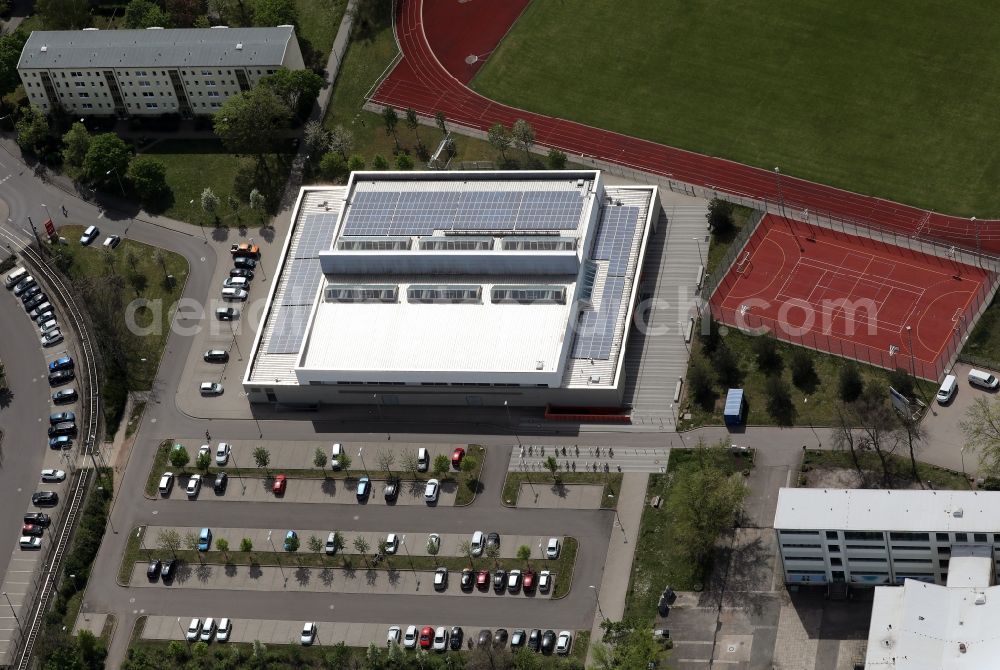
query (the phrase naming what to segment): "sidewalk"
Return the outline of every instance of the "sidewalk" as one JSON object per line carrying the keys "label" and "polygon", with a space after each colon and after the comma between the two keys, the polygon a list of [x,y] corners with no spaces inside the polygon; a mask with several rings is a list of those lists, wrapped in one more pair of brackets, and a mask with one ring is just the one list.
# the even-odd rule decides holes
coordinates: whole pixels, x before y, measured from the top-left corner
{"label": "sidewalk", "polygon": [[[594,594],[597,604],[597,611],[591,633],[587,662],[588,667],[593,661],[592,652],[593,644],[603,639],[602,620],[620,621],[623,617],[632,568],[632,564],[648,483],[648,473],[626,473],[623,478],[622,489],[618,504],[618,516],[613,527],[602,580],[598,590]],[[592,585],[574,584],[574,589],[587,589]]]}

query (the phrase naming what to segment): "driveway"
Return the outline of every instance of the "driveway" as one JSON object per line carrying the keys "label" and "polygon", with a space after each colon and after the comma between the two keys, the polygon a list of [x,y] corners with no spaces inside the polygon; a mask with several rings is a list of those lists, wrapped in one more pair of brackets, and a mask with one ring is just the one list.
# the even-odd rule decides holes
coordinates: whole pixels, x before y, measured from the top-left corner
{"label": "driveway", "polygon": [[[979,470],[979,456],[977,452],[967,449],[963,450],[965,440],[960,424],[968,410],[978,398],[985,398],[994,402],[997,398],[997,393],[971,386],[968,381],[968,373],[973,367],[963,363],[957,363],[952,372],[958,379],[957,392],[952,402],[945,406],[941,406],[935,401],[929,404],[928,412],[922,424],[927,434],[917,458],[961,472],[973,475]],[[989,370],[994,374],[1000,375],[1000,372]]]}

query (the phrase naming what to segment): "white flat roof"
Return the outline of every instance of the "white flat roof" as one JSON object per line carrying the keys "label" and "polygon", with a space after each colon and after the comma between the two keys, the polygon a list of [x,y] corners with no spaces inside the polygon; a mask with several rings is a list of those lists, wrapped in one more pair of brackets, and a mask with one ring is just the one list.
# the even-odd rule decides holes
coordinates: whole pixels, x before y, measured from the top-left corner
{"label": "white flat roof", "polygon": [[907,579],[901,587],[876,587],[874,597],[865,664],[866,670],[983,670],[997,667],[997,660],[1000,656],[1000,587],[948,587]]}
{"label": "white flat roof", "polygon": [[781,488],[773,526],[779,530],[828,530],[946,532],[1000,532],[1000,492],[976,491],[836,489]]}

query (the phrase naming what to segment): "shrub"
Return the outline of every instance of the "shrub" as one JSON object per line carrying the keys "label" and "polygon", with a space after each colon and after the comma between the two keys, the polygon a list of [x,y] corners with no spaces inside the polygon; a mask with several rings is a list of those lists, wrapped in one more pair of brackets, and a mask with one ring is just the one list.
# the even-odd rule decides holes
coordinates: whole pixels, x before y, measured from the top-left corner
{"label": "shrub", "polygon": [[811,352],[803,348],[797,348],[793,351],[790,365],[792,376],[792,380],[795,386],[807,393],[811,393],[815,391],[819,381],[814,366],[813,356]]}
{"label": "shrub", "polygon": [[702,358],[692,358],[688,368],[687,377],[690,398],[698,405],[709,412],[713,409],[716,395],[711,371],[706,361]]}
{"label": "shrub", "polygon": [[754,339],[752,346],[757,362],[757,366],[762,372],[774,374],[780,373],[783,367],[783,361],[780,354],[777,349],[777,343],[771,336],[763,335]]}
{"label": "shrub", "polygon": [[841,399],[845,402],[851,402],[857,399],[862,393],[864,389],[864,383],[857,365],[853,362],[848,362],[840,368],[838,383],[838,392]]}

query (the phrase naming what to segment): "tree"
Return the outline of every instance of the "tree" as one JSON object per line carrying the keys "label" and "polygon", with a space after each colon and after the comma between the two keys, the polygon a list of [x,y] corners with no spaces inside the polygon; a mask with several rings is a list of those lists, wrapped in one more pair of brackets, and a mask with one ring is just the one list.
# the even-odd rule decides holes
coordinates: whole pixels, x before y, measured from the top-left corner
{"label": "tree", "polygon": [[158,547],[164,551],[168,551],[176,558],[176,552],[182,547],[182,541],[178,531],[171,529],[160,530],[158,535],[157,542]]}
{"label": "tree", "polygon": [[713,198],[709,203],[706,218],[710,229],[713,234],[717,236],[723,235],[730,232],[734,225],[733,215],[734,207],[732,203],[718,198]]}
{"label": "tree", "polygon": [[364,536],[358,535],[353,539],[353,546],[356,552],[361,555],[367,566],[368,564],[368,557],[367,555],[370,549],[370,544]]}
{"label": "tree", "polygon": [[445,114],[441,111],[437,111],[435,114],[435,121],[436,125],[443,135],[447,135],[446,118]]}
{"label": "tree", "polygon": [[267,170],[266,155],[277,150],[282,140],[281,131],[288,127],[291,117],[291,110],[269,87],[257,86],[248,91],[229,97],[212,119],[214,131],[229,151],[255,157],[259,168]]}
{"label": "tree", "polygon": [[723,345],[716,348],[711,357],[713,366],[720,384],[725,387],[731,388],[740,386],[743,376],[742,371],[740,368],[738,359],[728,346]]}
{"label": "tree", "polygon": [[200,453],[196,460],[196,468],[201,470],[207,474],[208,470],[211,466],[212,461],[212,457],[211,453]]}
{"label": "tree", "polygon": [[693,357],[688,365],[687,374],[688,394],[695,404],[706,410],[711,410],[714,405],[716,394],[711,369],[706,361],[700,357]]}
{"label": "tree", "polygon": [[[301,120],[308,118],[324,84],[324,79],[309,69],[295,70],[280,69],[260,80],[260,85],[273,91],[285,104],[295,117]],[[293,22],[284,22],[290,24]]]}
{"label": "tree", "polygon": [[408,154],[400,152],[396,157],[396,169],[402,171],[412,170],[414,167],[414,161]]}
{"label": "tree", "polygon": [[170,450],[169,459],[170,463],[176,468],[183,470],[190,461],[190,456],[184,445],[177,444]]}
{"label": "tree", "polygon": [[33,153],[38,153],[51,136],[51,132],[48,120],[45,114],[33,107],[29,106],[22,111],[21,116],[15,124],[18,145],[22,148]]}
{"label": "tree", "polygon": [[248,553],[252,552],[253,548],[253,543],[251,538],[244,537],[241,541],[240,546],[240,551],[244,553]]}
{"label": "tree", "polygon": [[380,154],[374,154],[372,161],[372,169],[380,171],[387,170],[389,166],[389,164],[386,158]]}
{"label": "tree", "polygon": [[345,453],[341,455],[340,462],[341,468],[345,473],[345,474],[349,473],[351,467],[352,461],[351,457]]}
{"label": "tree", "polygon": [[890,373],[890,384],[895,390],[908,399],[912,398],[914,393],[914,380],[908,370],[901,368],[897,368]]}
{"label": "tree", "polygon": [[131,0],[126,7],[124,15],[125,28],[135,29],[155,27],[171,28],[171,18],[159,6],[149,0]]}
{"label": "tree", "polygon": [[470,566],[474,568],[474,561],[473,563],[474,556],[470,540],[466,539],[460,541],[457,550],[457,556],[468,558]]}
{"label": "tree", "polygon": [[558,471],[559,467],[557,459],[551,455],[546,458],[543,464],[544,468],[549,471],[552,477],[554,482],[558,482]]}
{"label": "tree", "polygon": [[408,450],[403,452],[401,459],[401,467],[404,471],[409,473],[413,479],[419,479],[419,465],[417,455],[410,450]]}
{"label": "tree", "polygon": [[753,339],[752,344],[752,348],[756,358],[758,369],[766,373],[779,373],[783,367],[783,361],[777,349],[776,339],[768,335],[762,335]]}
{"label": "tree", "polygon": [[166,178],[166,167],[161,161],[149,156],[139,156],[131,161],[128,168],[127,177],[140,201],[144,204],[153,204],[161,201],[170,190]]}
{"label": "tree", "polygon": [[882,470],[882,479],[881,484],[883,488],[891,488],[894,475],[889,457],[893,454],[899,444],[898,423],[894,410],[881,390],[868,387],[851,406],[853,414],[852,422],[861,432],[862,447],[874,451],[880,462]]}
{"label": "tree", "polygon": [[35,0],[35,14],[40,20],[46,30],[57,30],[82,29],[91,26],[90,4],[89,0]]}
{"label": "tree", "polygon": [[304,125],[303,132],[303,140],[306,148],[310,154],[315,155],[325,150],[329,146],[331,133],[325,129],[320,121],[314,120],[310,120]]}
{"label": "tree", "polygon": [[381,114],[385,129],[386,134],[393,137],[397,153],[399,150],[399,145],[398,138],[396,134],[396,128],[398,124],[398,116],[394,108],[388,106],[384,106]]}
{"label": "tree", "polygon": [[486,547],[485,552],[487,558],[494,561],[495,567],[499,567],[499,560],[501,553],[499,547],[496,545],[490,545]]}
{"label": "tree", "polygon": [[354,154],[350,156],[348,163],[348,169],[351,171],[360,171],[366,169],[366,164],[364,158],[358,154]]}
{"label": "tree", "polygon": [[315,535],[311,535],[308,540],[307,545],[310,551],[314,553],[321,553],[324,548],[324,543],[319,537]]}
{"label": "tree", "polygon": [[859,481],[863,487],[866,483],[866,476],[859,457],[862,446],[855,432],[852,421],[853,413],[850,407],[837,406],[837,420],[834,427],[833,444],[835,449],[849,451],[854,466],[858,473]]}
{"label": "tree", "polygon": [[245,27],[252,25],[252,6],[250,6],[251,0],[209,0],[209,5],[208,10],[209,14],[218,19],[218,25],[224,25]]}
{"label": "tree", "polygon": [[250,192],[248,204],[250,209],[259,213],[262,226],[266,215],[266,199],[258,189],[255,188]]}
{"label": "tree", "polygon": [[218,212],[218,208],[220,204],[220,199],[209,186],[202,191],[200,198],[200,202],[202,210],[217,223],[219,222]]}
{"label": "tree", "polygon": [[325,470],[325,467],[327,463],[327,458],[326,451],[322,448],[317,448],[314,453],[313,463],[315,467]]}
{"label": "tree", "polygon": [[215,543],[217,550],[222,552],[227,560],[229,559],[228,553],[229,549],[229,545],[228,541],[224,538],[216,538]]}
{"label": "tree", "polygon": [[128,147],[123,140],[113,133],[103,133],[92,138],[83,163],[83,176],[90,183],[99,188],[116,187],[118,180],[127,175],[131,155]]}
{"label": "tree", "polygon": [[433,473],[439,476],[442,476],[448,472],[450,467],[450,460],[447,454],[439,454],[434,458],[433,465]]}
{"label": "tree", "polygon": [[814,392],[819,382],[814,366],[813,355],[810,351],[804,348],[797,348],[793,350],[790,363],[793,384],[804,392],[809,393]]}
{"label": "tree", "polygon": [[341,552],[344,548],[345,545],[342,534],[338,531],[334,531],[333,545],[334,553]]}
{"label": "tree", "polygon": [[345,180],[348,175],[348,166],[340,154],[333,152],[328,152],[322,156],[319,165],[319,171],[321,176],[327,180],[335,182]]}
{"label": "tree", "polygon": [[298,551],[300,547],[300,541],[297,535],[292,535],[286,537],[284,541],[284,547],[285,551],[293,553]]}
{"label": "tree", "polygon": [[267,472],[267,468],[270,463],[270,454],[269,450],[262,446],[255,448],[252,454],[257,467],[263,469]]}
{"label": "tree", "polygon": [[505,152],[510,146],[512,142],[511,136],[506,128],[502,124],[498,123],[489,128],[487,135],[488,142],[492,147],[500,152],[503,162],[507,160]]}
{"label": "tree", "polygon": [[429,538],[424,549],[429,556],[435,557],[435,567],[437,566],[436,557],[440,550],[440,543],[435,543]]}
{"label": "tree", "polygon": [[[342,125],[338,124],[329,133],[328,145],[330,150],[339,154],[347,162],[348,156],[354,147],[354,137],[353,133]],[[351,169],[358,169],[352,167]]]}
{"label": "tree", "polygon": [[594,667],[598,670],[617,670],[621,668],[647,668],[656,660],[662,650],[662,646],[654,637],[651,629],[637,621],[627,619],[622,621],[614,622],[607,620],[601,623],[606,632],[603,637],[603,642],[595,644],[592,649],[594,661]]}
{"label": "tree", "polygon": [[920,483],[922,488],[924,488],[919,475],[915,453],[918,444],[924,441],[927,436],[927,432],[924,426],[909,413],[901,413],[897,411],[896,416],[899,423],[902,434],[902,438],[906,440],[911,466],[911,477],[913,482]]}
{"label": "tree", "polygon": [[993,477],[1000,476],[1000,402],[982,397],[977,397],[970,407],[966,408],[965,415],[960,424],[965,440],[964,449],[978,452],[980,468],[984,475]]}
{"label": "tree", "polygon": [[521,561],[526,563],[529,561],[531,554],[531,549],[529,545],[524,544],[518,547],[516,557]]}
{"label": "tree", "polygon": [[78,176],[83,168],[84,162],[91,143],[91,137],[83,123],[75,122],[63,137],[63,150],[62,154],[64,167],[71,176]]}
{"label": "tree", "polygon": [[376,456],[376,461],[380,469],[386,472],[390,471],[395,461],[395,455],[390,449],[379,449]]}
{"label": "tree", "polygon": [[195,25],[196,21],[207,13],[207,0],[165,0],[165,7],[166,11],[172,19],[176,27],[191,27]]}
{"label": "tree", "polygon": [[765,392],[767,396],[767,411],[780,425],[789,425],[793,422],[796,411],[792,400],[789,386],[785,379],[778,374],[768,375],[765,385]]}
{"label": "tree", "polygon": [[388,543],[384,537],[379,539],[377,543],[377,554],[384,557],[388,564],[389,560],[388,547]]}
{"label": "tree", "polygon": [[21,83],[17,70],[17,64],[28,36],[24,30],[18,30],[0,37],[0,98],[16,90]]}
{"label": "tree", "polygon": [[187,550],[194,552],[198,555],[199,562],[201,562],[201,552],[198,551],[199,542],[200,542],[198,533],[189,530],[184,536],[184,545]]}
{"label": "tree", "polygon": [[528,122],[523,119],[517,119],[512,126],[511,133],[514,142],[517,147],[524,151],[525,155],[525,167],[530,166],[530,150],[535,142],[535,132],[532,126]]}
{"label": "tree", "polygon": [[273,27],[281,25],[297,25],[298,18],[294,0],[253,0],[253,15],[254,25],[262,27]]}
{"label": "tree", "polygon": [[851,402],[855,400],[860,396],[864,389],[864,383],[857,364],[852,361],[848,361],[840,367],[838,379],[838,394],[841,400],[845,402]]}
{"label": "tree", "polygon": [[565,153],[553,148],[548,151],[547,156],[547,165],[550,170],[564,170],[567,162],[567,157]]}
{"label": "tree", "polygon": [[415,110],[411,108],[407,108],[405,111],[405,121],[407,128],[414,132],[414,133],[418,146],[423,145],[419,135],[419,122],[417,114]]}
{"label": "tree", "polygon": [[231,193],[226,196],[226,205],[237,221],[240,221],[239,211],[241,204],[235,194]]}

